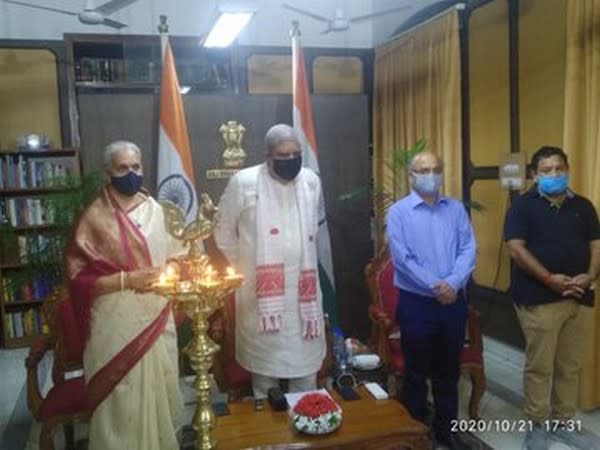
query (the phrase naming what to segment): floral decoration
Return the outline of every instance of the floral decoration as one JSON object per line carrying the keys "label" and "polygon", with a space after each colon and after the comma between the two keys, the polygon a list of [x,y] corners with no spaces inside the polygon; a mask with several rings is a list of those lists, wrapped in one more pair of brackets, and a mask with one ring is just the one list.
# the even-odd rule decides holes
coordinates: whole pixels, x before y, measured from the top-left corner
{"label": "floral decoration", "polygon": [[311,393],[303,396],[294,407],[292,411],[292,419],[294,427],[300,431],[309,434],[324,434],[329,433],[335,430],[340,426],[342,418],[342,412],[340,407],[330,396],[319,393]]}

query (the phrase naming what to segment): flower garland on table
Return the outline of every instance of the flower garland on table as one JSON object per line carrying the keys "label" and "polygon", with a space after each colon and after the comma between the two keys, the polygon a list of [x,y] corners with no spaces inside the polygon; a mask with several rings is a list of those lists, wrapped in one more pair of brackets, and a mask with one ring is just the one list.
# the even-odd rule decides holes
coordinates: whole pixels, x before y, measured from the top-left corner
{"label": "flower garland on table", "polygon": [[293,409],[293,424],[297,430],[310,434],[324,434],[332,432],[340,426],[342,418],[341,408],[330,396],[319,393],[311,393],[303,396],[298,402]]}

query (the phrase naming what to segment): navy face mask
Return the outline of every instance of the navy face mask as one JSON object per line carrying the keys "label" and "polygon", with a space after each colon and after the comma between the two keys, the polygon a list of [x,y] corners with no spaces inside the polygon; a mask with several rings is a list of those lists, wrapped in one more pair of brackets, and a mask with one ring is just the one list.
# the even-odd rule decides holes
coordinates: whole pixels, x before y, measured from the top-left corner
{"label": "navy face mask", "polygon": [[291,181],[297,176],[301,169],[302,163],[302,157],[298,157],[291,159],[272,159],[273,164],[272,166],[273,172],[283,179],[287,181]]}
{"label": "navy face mask", "polygon": [[116,190],[122,194],[128,196],[132,196],[136,194],[140,189],[142,185],[143,181],[143,176],[136,173],[130,170],[126,175],[120,176],[119,177],[115,176],[111,176],[111,183]]}

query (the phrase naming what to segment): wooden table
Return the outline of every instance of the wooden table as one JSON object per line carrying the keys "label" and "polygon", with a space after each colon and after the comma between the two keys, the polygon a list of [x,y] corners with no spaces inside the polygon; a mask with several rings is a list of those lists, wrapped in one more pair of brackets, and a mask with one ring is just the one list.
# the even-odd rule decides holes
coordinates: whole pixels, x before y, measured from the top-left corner
{"label": "wooden table", "polygon": [[343,420],[340,428],[331,434],[320,436],[309,436],[295,432],[290,425],[288,412],[274,412],[266,401],[264,411],[256,412],[252,401],[229,404],[231,415],[218,417],[215,432],[218,450],[272,450],[295,449],[377,450],[398,450],[402,449],[429,450],[431,446],[428,428],[423,424],[411,418],[403,406],[396,400],[375,400],[362,386],[358,390],[361,399],[356,401],[343,401],[336,392],[331,393],[343,410]]}

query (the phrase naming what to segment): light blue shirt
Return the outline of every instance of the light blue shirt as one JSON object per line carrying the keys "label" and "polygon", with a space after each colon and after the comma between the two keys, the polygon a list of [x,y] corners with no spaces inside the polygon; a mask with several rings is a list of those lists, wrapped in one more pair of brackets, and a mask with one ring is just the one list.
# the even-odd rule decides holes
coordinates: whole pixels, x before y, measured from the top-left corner
{"label": "light blue shirt", "polygon": [[442,196],[431,206],[426,203],[415,191],[395,203],[389,210],[387,218],[387,230],[390,250],[394,266],[394,286],[423,296],[436,297],[438,292],[433,287],[441,281],[445,281],[457,292],[464,287],[475,267],[476,253],[476,244],[470,220],[462,203],[457,200]]}

